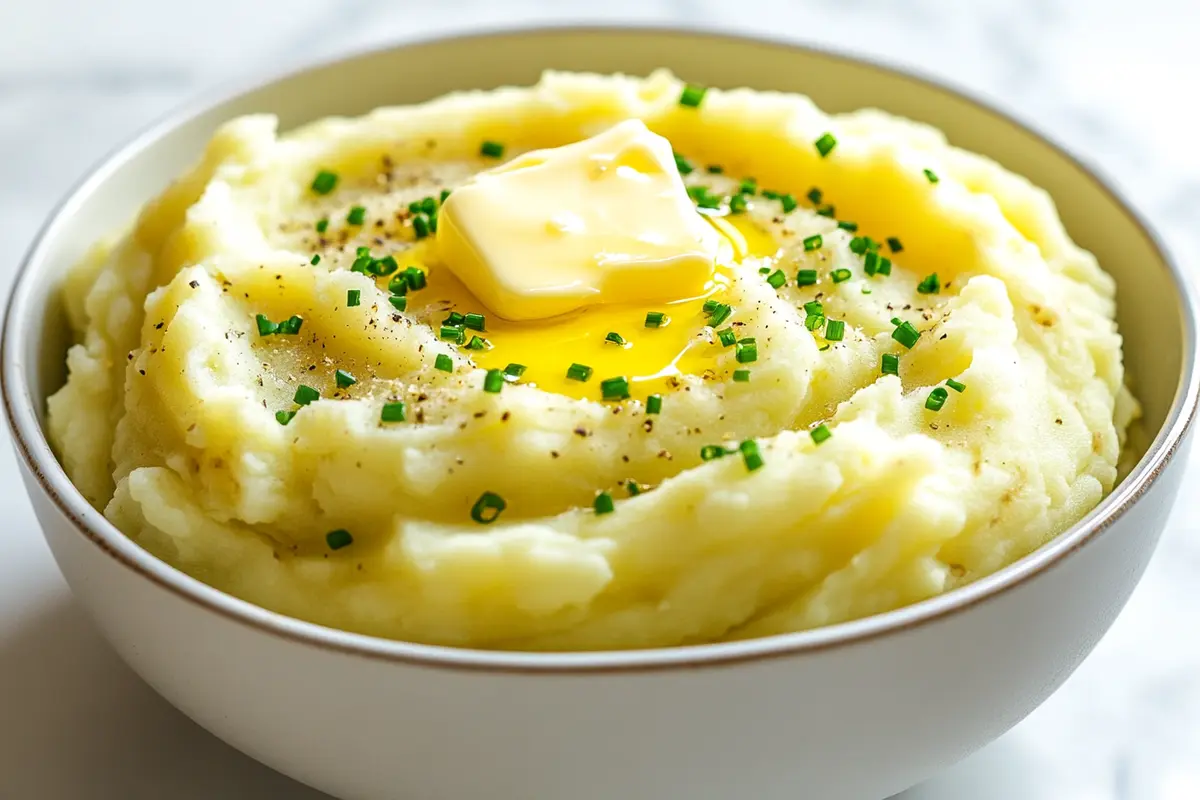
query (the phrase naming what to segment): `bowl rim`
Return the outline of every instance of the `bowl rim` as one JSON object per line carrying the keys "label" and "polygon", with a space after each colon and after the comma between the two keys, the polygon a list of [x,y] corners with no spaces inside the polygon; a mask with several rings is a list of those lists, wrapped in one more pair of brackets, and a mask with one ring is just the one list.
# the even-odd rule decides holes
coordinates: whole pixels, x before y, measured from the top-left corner
{"label": "bowl rim", "polygon": [[[311,59],[217,87],[170,111],[110,151],[67,192],[39,230],[14,274],[5,309],[0,346],[0,390],[15,450],[43,493],[85,538],[118,564],[192,604],[241,625],[294,643],[349,655],[428,668],[504,673],[565,674],[644,672],[718,667],[823,651],[896,635],[945,618],[991,600],[1047,571],[1109,529],[1149,490],[1179,449],[1195,417],[1200,386],[1196,342],[1197,301],[1191,285],[1158,236],[1140,214],[1092,168],[1036,128],[945,80],[825,46],[793,41],[781,36],[729,32],[706,25],[552,23],[532,25],[507,25],[409,38],[376,47],[347,49],[323,58]],[[65,474],[40,425],[21,356],[30,331],[29,297],[49,242],[66,226],[77,206],[137,152],[189,120],[239,96],[310,71],[402,48],[451,42],[559,35],[564,33],[618,36],[631,33],[727,40],[790,50],[888,73],[963,102],[1038,139],[1081,171],[1097,190],[1114,201],[1159,255],[1180,299],[1183,367],[1167,417],[1148,449],[1128,476],[1083,519],[1026,557],[965,587],[898,609],[820,628],[739,641],[646,649],[574,652],[497,651],[413,643],[335,629],[273,612],[202,583],[141,549],[87,502]]]}

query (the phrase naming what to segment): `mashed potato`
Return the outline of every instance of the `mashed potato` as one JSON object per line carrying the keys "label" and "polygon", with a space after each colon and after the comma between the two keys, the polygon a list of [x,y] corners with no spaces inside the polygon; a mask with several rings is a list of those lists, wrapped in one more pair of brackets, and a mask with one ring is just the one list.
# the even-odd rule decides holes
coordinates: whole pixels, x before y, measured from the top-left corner
{"label": "mashed potato", "polygon": [[[1047,194],[988,160],[950,147],[938,131],[872,110],[828,117],[803,96],[710,89],[698,106],[679,103],[684,84],[664,72],[645,78],[549,73],[534,87],[452,95],[418,107],[381,109],[359,119],[327,119],[279,137],[273,117],[249,116],[222,126],[197,165],[147,207],[127,236],[101,246],[70,275],[65,292],[78,342],[68,354],[69,381],[49,402],[52,441],[74,483],[114,524],[155,555],[216,587],[276,611],[339,628],[419,642],[506,649],[592,649],[670,646],[799,630],[870,615],[934,596],[987,575],[1037,548],[1087,514],[1114,485],[1125,430],[1138,409],[1125,387],[1112,281],[1065,233]],[[442,337],[442,317],[458,306],[424,229],[441,195],[487,167],[527,150],[575,142],[634,117],[671,141],[694,199],[724,224],[735,254],[713,300],[731,307],[727,322],[694,307],[663,308],[687,357],[635,384],[629,400],[603,401],[596,384],[561,379],[571,362],[608,364],[621,353],[567,327],[498,331],[493,349]],[[618,309],[635,352],[655,350],[643,308]],[[515,353],[525,353],[530,372],[493,393],[480,388]],[[413,264],[429,285],[388,289]]]}

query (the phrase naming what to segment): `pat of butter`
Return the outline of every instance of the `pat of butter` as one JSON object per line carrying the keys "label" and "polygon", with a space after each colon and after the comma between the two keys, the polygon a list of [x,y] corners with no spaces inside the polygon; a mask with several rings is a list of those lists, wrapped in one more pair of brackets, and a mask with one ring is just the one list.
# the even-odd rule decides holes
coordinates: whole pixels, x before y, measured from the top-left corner
{"label": "pat of butter", "polygon": [[564,146],[526,153],[497,168],[476,175],[471,182],[454,190],[440,211],[437,239],[440,260],[495,314],[511,320],[544,319],[594,304],[663,302],[701,295],[712,276],[720,235],[695,211],[678,171],[670,143],[637,120],[627,120],[589,139]]}

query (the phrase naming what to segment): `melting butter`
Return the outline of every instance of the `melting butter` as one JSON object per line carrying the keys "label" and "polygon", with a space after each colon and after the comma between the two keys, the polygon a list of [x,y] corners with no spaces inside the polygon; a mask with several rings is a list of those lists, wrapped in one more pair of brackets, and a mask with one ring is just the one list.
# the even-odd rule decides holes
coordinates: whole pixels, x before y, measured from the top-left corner
{"label": "melting butter", "polygon": [[627,120],[589,139],[564,146],[526,153],[501,166],[479,174],[451,194],[440,211],[437,238],[438,258],[493,314],[511,321],[544,320],[591,306],[666,303],[704,295],[712,285],[720,236],[695,210],[678,171],[670,143],[637,120]]}

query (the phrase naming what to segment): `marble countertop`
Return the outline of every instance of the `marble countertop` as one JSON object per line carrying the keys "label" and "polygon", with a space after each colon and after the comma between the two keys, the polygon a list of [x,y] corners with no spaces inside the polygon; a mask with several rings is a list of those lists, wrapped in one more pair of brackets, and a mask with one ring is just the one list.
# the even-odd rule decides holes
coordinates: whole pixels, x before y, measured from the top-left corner
{"label": "marble countertop", "polygon": [[[854,51],[944,77],[1034,123],[1108,176],[1159,229],[1181,263],[1193,270],[1200,233],[1200,151],[1194,144],[1200,113],[1190,99],[1200,76],[1200,9],[1193,0],[745,0],[607,0],[603,4],[541,0],[444,0],[422,3],[361,0],[208,0],[202,3],[154,3],[147,0],[0,2],[0,186],[0,281],[6,287],[21,253],[46,214],[79,175],[116,144],[175,105],[229,78],[314,56],[442,32],[527,21],[686,22],[760,32]],[[188,721],[137,679],[105,645],[76,608],[42,541],[7,446],[0,448],[0,763],[0,798],[47,800],[89,798],[321,798],[228,748]],[[904,800],[1192,800],[1200,797],[1200,612],[1200,497],[1186,490],[1149,572],[1116,625],[1087,662],[1050,701],[1002,739],[954,769],[903,795]]]}

